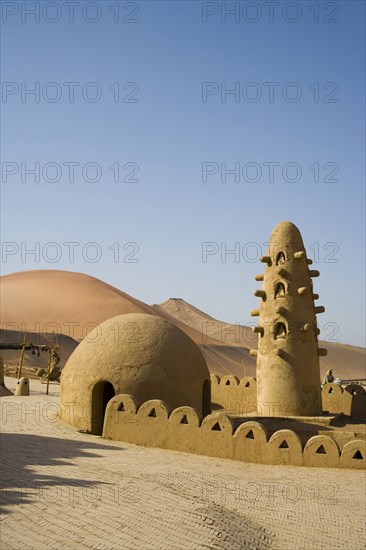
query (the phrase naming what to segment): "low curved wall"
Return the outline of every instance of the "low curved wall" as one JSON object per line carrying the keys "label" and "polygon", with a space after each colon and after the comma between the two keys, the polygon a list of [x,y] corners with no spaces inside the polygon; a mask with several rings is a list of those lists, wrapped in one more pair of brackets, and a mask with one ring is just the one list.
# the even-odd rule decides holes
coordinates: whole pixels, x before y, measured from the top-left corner
{"label": "low curved wall", "polygon": [[183,406],[171,411],[161,399],[148,401],[139,406],[131,395],[117,395],[109,402],[106,411],[103,433],[103,438],[132,443],[144,446],[175,450],[197,454],[266,464],[283,464],[316,467],[366,468],[366,441],[355,439],[346,443],[341,451],[336,441],[329,436],[317,435],[310,438],[304,448],[297,434],[291,430],[278,430],[269,438],[266,428],[258,421],[249,421],[242,424],[235,430],[232,419],[222,411],[208,415],[202,420],[195,409]]}
{"label": "low curved wall", "polygon": [[[211,374],[211,398],[213,406],[219,407],[224,409],[232,414],[243,415],[257,410],[257,382],[255,378],[251,377],[245,377],[240,379],[232,375],[225,376],[221,378],[217,375]],[[355,417],[366,417],[366,394],[365,390],[361,385],[355,384],[350,384],[343,389],[341,386],[334,384],[327,384],[322,389],[322,407],[324,412],[336,414],[342,413],[345,415]],[[289,401],[291,401],[291,395],[289,395]]]}
{"label": "low curved wall", "polygon": [[232,375],[228,375],[221,378],[219,376],[211,374],[211,399],[213,406],[217,405],[234,414],[238,414],[242,415],[248,413],[256,411],[257,407],[257,383],[255,378],[248,376],[240,379]]}
{"label": "low curved wall", "polygon": [[341,386],[334,384],[326,384],[322,389],[322,395],[323,411],[331,413],[342,413],[348,416],[357,417],[366,417],[366,393],[364,388],[358,384],[350,384],[343,388]]}

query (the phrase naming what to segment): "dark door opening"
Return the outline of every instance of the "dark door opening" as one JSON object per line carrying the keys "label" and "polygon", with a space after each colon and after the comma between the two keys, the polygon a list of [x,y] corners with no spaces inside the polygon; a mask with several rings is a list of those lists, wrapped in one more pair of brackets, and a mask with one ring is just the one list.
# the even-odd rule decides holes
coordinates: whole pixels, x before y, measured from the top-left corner
{"label": "dark door opening", "polygon": [[211,385],[210,381],[206,379],[203,384],[202,405],[202,414],[203,418],[211,413]]}
{"label": "dark door opening", "polygon": [[106,408],[108,403],[115,395],[115,391],[113,386],[110,382],[102,381],[97,383],[94,387],[92,391],[92,426],[91,433],[95,435],[102,435],[105,413]]}

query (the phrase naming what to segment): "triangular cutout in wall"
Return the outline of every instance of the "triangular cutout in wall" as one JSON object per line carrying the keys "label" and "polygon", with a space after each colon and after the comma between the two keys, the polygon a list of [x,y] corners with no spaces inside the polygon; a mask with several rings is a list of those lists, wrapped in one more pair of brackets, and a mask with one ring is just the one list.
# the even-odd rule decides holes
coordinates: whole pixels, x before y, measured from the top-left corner
{"label": "triangular cutout in wall", "polygon": [[355,454],[354,454],[352,458],[354,459],[358,459],[362,460],[363,458],[363,456],[360,450],[357,450]]}
{"label": "triangular cutout in wall", "polygon": [[216,422],[212,428],[211,429],[215,431],[221,431],[221,427],[219,423],[220,422]]}

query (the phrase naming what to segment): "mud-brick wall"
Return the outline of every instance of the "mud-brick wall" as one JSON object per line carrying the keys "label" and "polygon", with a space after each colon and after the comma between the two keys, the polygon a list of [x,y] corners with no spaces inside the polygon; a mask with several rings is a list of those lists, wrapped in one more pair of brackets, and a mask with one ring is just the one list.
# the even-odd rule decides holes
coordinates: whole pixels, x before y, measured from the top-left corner
{"label": "mud-brick wall", "polygon": [[256,379],[252,377],[245,377],[240,380],[236,377],[232,375],[228,375],[221,378],[216,375],[211,375],[211,399],[214,409],[217,405],[228,411],[235,414],[244,414],[256,411],[257,405],[257,386]]}
{"label": "mud-brick wall", "polygon": [[343,389],[341,386],[334,384],[326,384],[322,389],[322,403],[324,412],[336,414],[341,413],[345,415],[359,418],[366,417],[366,394],[365,390],[361,385],[355,384],[350,384]]}
{"label": "mud-brick wall", "polygon": [[309,438],[304,447],[297,433],[291,430],[278,430],[270,438],[266,429],[261,423],[254,421],[243,422],[235,431],[232,419],[223,411],[212,413],[202,419],[194,408],[183,406],[171,411],[162,400],[150,400],[139,406],[131,395],[117,395],[109,402],[107,407],[103,433],[103,438],[133,443],[138,445],[168,449],[215,457],[267,464],[285,464],[297,466],[324,467],[366,468],[366,441],[355,438],[347,442],[341,449],[337,442],[328,435],[317,435]]}

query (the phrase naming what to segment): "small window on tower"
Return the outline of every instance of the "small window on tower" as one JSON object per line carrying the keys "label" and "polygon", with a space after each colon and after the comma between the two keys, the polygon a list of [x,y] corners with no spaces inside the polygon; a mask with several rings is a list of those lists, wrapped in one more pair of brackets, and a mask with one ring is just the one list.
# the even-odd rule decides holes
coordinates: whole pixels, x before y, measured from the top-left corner
{"label": "small window on tower", "polygon": [[287,336],[287,331],[286,327],[284,323],[278,323],[275,328],[275,334],[274,332],[275,339],[285,339]]}
{"label": "small window on tower", "polygon": [[275,288],[275,298],[277,298],[285,296],[286,291],[283,283],[278,283]]}
{"label": "small window on tower", "polygon": [[276,265],[284,265],[286,260],[283,252],[279,252],[277,255],[276,260]]}

